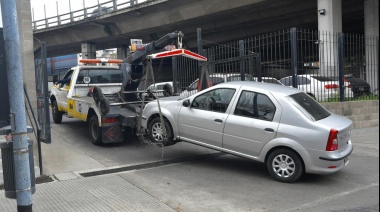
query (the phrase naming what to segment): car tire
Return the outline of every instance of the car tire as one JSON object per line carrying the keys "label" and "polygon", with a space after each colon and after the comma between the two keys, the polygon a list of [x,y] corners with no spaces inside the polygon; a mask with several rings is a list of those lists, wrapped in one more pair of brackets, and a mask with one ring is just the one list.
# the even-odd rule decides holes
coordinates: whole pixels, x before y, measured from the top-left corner
{"label": "car tire", "polygon": [[99,105],[101,113],[103,114],[101,115],[105,115],[109,113],[110,109],[110,103],[108,99],[104,97],[100,100],[100,101]]}
{"label": "car tire", "polygon": [[102,129],[99,125],[98,119],[97,115],[93,115],[90,119],[89,124],[89,132],[92,143],[96,145],[101,145],[102,143]]}
{"label": "car tire", "polygon": [[93,98],[96,104],[98,104],[104,96],[100,87],[95,86],[93,90]]}
{"label": "car tire", "polygon": [[175,144],[175,142],[173,139],[173,132],[170,124],[168,120],[164,119],[164,122],[167,135],[167,139],[165,141],[163,138],[161,125],[161,121],[160,117],[156,117],[150,122],[148,127],[149,137],[152,143],[158,144],[162,144],[162,146],[169,146]]}
{"label": "car tire", "polygon": [[52,103],[52,114],[54,123],[58,124],[62,123],[62,119],[63,113],[58,110],[58,105],[56,100],[55,99]]}
{"label": "car tire", "polygon": [[304,174],[304,169],[302,161],[299,155],[293,151],[289,149],[278,149],[271,152],[266,162],[268,170],[271,176],[277,181],[287,183],[291,183],[296,181]]}

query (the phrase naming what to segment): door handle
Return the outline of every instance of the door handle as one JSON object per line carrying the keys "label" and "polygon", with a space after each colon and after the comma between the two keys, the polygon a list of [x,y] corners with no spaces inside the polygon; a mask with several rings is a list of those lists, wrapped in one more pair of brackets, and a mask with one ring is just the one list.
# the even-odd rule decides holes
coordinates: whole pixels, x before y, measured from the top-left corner
{"label": "door handle", "polygon": [[274,129],[270,128],[265,128],[265,131],[270,132],[274,132]]}
{"label": "door handle", "polygon": [[215,119],[214,121],[218,123],[222,123],[223,121],[220,119]]}

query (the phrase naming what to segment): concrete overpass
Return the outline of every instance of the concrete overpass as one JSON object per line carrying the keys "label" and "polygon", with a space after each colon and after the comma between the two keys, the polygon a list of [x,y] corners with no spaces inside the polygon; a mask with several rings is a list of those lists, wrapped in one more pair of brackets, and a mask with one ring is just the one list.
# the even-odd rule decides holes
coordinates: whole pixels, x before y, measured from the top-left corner
{"label": "concrete overpass", "polygon": [[[131,38],[140,38],[146,43],[159,38],[169,32],[179,30],[185,33],[184,44],[190,49],[196,47],[196,29],[201,27],[203,40],[219,43],[231,41],[293,27],[297,27],[309,29],[318,29],[318,0],[194,0],[152,0],[132,7],[118,10],[96,17],[88,17],[76,22],[47,28],[34,30],[34,37],[47,43],[49,57],[81,52],[81,43],[93,43],[97,50],[113,48],[120,46],[128,46]],[[343,32],[349,32],[364,33],[364,0],[342,0],[342,16]]]}

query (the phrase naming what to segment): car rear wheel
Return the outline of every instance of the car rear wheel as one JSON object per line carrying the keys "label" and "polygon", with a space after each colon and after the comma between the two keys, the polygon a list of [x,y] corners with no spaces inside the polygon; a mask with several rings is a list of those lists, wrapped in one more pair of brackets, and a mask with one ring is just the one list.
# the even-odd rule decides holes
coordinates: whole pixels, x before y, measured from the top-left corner
{"label": "car rear wheel", "polygon": [[97,115],[93,115],[90,120],[89,123],[89,131],[91,139],[93,144],[97,145],[101,145],[102,143],[102,129],[99,125],[98,119]]}
{"label": "car rear wheel", "polygon": [[304,168],[300,157],[294,151],[287,149],[278,149],[269,154],[267,161],[267,167],[270,174],[274,179],[281,182],[290,183],[297,181],[304,173]]}
{"label": "car rear wheel", "polygon": [[155,117],[149,124],[148,130],[149,134],[149,137],[152,142],[158,144],[162,144],[163,146],[167,146],[175,144],[174,140],[173,139],[173,132],[171,127],[169,121],[164,119],[164,121],[166,132],[166,139],[164,135],[163,136],[163,131],[161,123],[161,119],[159,117]]}
{"label": "car rear wheel", "polygon": [[63,113],[58,110],[58,108],[57,101],[53,101],[52,106],[52,114],[54,123],[60,124],[61,122],[62,124],[62,119]]}

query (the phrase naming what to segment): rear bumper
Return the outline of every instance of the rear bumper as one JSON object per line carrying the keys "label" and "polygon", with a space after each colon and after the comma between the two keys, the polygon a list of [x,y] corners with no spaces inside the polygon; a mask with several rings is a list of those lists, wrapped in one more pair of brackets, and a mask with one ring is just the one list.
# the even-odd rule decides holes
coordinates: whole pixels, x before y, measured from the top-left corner
{"label": "rear bumper", "polygon": [[351,154],[353,151],[353,147],[351,143],[349,143],[349,144],[343,152],[339,152],[337,151],[333,152],[329,152],[316,150],[308,150],[309,153],[311,157],[310,165],[309,163],[305,168],[307,173],[318,174],[329,174],[334,173],[345,167],[348,163],[348,158]]}

